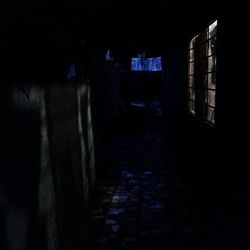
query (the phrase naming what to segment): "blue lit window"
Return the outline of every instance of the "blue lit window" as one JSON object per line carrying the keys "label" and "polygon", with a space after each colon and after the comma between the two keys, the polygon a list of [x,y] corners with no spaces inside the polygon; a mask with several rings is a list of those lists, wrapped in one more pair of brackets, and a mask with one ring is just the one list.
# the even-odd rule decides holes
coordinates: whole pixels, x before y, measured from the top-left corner
{"label": "blue lit window", "polygon": [[132,58],[132,71],[142,71],[142,63],[140,58]]}
{"label": "blue lit window", "polygon": [[161,57],[150,58],[146,58],[141,57],[137,58],[132,58],[131,63],[131,70],[134,71],[162,71],[162,61]]}
{"label": "blue lit window", "polygon": [[155,60],[156,66],[155,70],[158,71],[162,71],[162,61],[161,57],[156,57]]}

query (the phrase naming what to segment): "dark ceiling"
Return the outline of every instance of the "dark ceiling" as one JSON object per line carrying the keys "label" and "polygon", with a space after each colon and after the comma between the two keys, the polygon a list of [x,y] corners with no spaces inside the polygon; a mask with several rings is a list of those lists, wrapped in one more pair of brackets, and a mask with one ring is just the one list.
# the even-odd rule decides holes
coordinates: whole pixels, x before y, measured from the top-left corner
{"label": "dark ceiling", "polygon": [[79,47],[83,39],[87,40],[94,49],[112,48],[120,57],[131,55],[143,51],[154,54],[166,54],[177,44],[187,40],[193,34],[199,31],[212,19],[237,11],[238,4],[231,5],[226,1],[219,4],[215,0],[209,1],[195,0],[191,1],[143,0],[63,0],[39,0],[35,1],[27,0],[20,1],[16,0],[2,0],[0,4],[1,31],[0,50],[2,64],[9,65],[8,70],[22,66],[27,69],[31,67],[36,68],[55,68],[63,63],[67,64],[70,57]]}

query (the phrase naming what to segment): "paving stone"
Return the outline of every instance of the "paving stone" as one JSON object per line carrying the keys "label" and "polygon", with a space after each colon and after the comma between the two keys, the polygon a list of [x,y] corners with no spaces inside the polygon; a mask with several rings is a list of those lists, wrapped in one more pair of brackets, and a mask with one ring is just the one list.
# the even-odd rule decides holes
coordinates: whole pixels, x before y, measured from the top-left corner
{"label": "paving stone", "polygon": [[115,233],[116,232],[120,229],[120,225],[112,225],[112,229]]}
{"label": "paving stone", "polygon": [[92,212],[92,214],[99,215],[103,214],[103,209],[101,208],[99,208],[95,210]]}
{"label": "paving stone", "polygon": [[109,219],[106,219],[105,222],[105,224],[109,225],[113,225],[117,224],[117,221]]}
{"label": "paving stone", "polygon": [[153,172],[144,172],[141,177],[144,178],[146,178],[152,176]]}
{"label": "paving stone", "polygon": [[101,220],[105,218],[104,215],[96,215],[98,216],[93,216],[92,219],[95,220]]}
{"label": "paving stone", "polygon": [[91,246],[88,250],[120,250],[124,249],[129,250],[163,250],[167,249],[184,250],[173,247],[165,248],[163,243],[175,237],[166,238],[171,233],[175,236],[180,229],[182,234],[186,234],[193,229],[182,227],[183,223],[181,220],[177,230],[173,228],[171,221],[176,221],[169,212],[170,208],[175,212],[176,202],[183,198],[180,196],[173,199],[170,194],[170,188],[167,180],[175,181],[174,177],[168,174],[166,161],[159,131],[149,131],[140,135],[126,136],[117,136],[117,138],[112,139],[107,152],[110,158],[110,162],[115,162],[114,166],[110,166],[110,174],[114,168],[115,175],[111,178],[103,181],[103,184],[97,188],[97,195],[94,203],[96,208],[91,212],[88,233],[83,242],[91,242]]}
{"label": "paving stone", "polygon": [[125,212],[125,208],[110,208],[108,214],[112,214],[117,215]]}
{"label": "paving stone", "polygon": [[155,237],[160,237],[164,235],[164,231],[162,230],[157,229],[153,229],[151,233],[152,236]]}
{"label": "paving stone", "polygon": [[128,179],[135,177],[133,176],[135,175],[126,171],[123,171],[121,174],[122,177]]}

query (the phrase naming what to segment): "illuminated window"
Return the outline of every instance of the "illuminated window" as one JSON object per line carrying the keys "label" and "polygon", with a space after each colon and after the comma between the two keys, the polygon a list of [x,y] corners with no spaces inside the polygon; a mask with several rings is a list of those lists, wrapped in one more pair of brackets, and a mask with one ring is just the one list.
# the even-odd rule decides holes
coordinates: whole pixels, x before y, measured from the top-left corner
{"label": "illuminated window", "polygon": [[162,61],[161,57],[149,58],[139,57],[137,58],[132,58],[131,63],[131,70],[134,71],[162,71]]}
{"label": "illuminated window", "polygon": [[215,21],[205,29],[205,31],[196,36],[192,38],[189,47],[189,59],[188,82],[188,107],[189,113],[194,115],[201,120],[207,121],[211,124],[215,124],[216,88],[216,51],[217,29],[217,21]]}
{"label": "illuminated window", "polygon": [[131,70],[134,71],[142,71],[142,66],[140,58],[132,58],[131,66]]}

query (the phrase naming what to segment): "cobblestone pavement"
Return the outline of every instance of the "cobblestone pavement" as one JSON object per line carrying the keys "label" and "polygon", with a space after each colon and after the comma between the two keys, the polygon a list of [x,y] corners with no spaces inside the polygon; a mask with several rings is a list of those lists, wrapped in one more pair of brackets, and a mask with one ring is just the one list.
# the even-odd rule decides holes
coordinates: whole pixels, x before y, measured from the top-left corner
{"label": "cobblestone pavement", "polygon": [[[180,244],[176,227],[178,223],[174,218],[175,204],[170,194],[171,178],[166,157],[166,152],[161,139],[161,135],[159,129],[145,129],[143,132],[131,135],[120,135],[110,142],[110,147],[106,149],[106,155],[111,165],[107,174],[108,178],[101,183],[97,189],[94,198],[91,203],[87,221],[88,225],[84,236],[80,241],[81,243],[78,249],[99,250],[139,249],[147,250],[152,249],[156,250],[165,249],[185,249]],[[185,215],[185,210],[183,207],[181,213]],[[191,231],[188,226],[185,231]]]}
{"label": "cobblestone pavement", "polygon": [[[231,203],[227,201],[227,190],[223,183],[213,183],[216,178],[192,175],[193,172],[186,170],[187,176],[178,172],[178,162],[185,163],[185,159],[175,160],[175,155],[172,163],[161,132],[160,119],[139,120],[139,122],[131,118],[131,124],[121,122],[117,129],[105,144],[105,152],[102,160],[104,173],[103,178],[92,197],[83,223],[84,231],[76,243],[75,250],[160,250],[197,250],[246,249],[239,246],[244,244],[242,233],[237,233],[237,227],[233,229],[230,223],[233,219],[228,211]],[[181,165],[181,171],[190,164]],[[235,223],[242,232],[241,225]]]}

